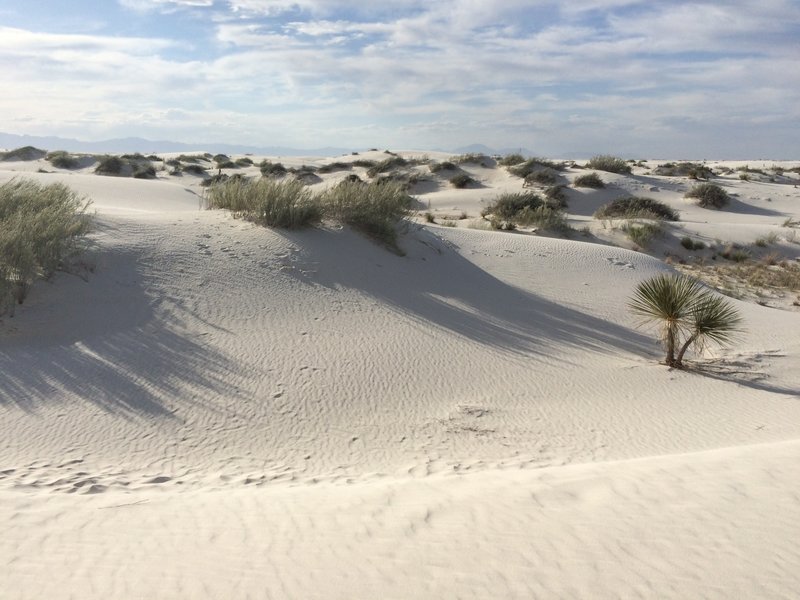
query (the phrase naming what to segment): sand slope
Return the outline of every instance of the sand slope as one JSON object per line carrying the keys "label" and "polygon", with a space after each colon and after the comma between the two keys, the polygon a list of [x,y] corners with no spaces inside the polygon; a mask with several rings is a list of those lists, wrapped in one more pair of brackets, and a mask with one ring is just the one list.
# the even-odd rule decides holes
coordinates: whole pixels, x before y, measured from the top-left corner
{"label": "sand slope", "polygon": [[86,262],[95,267],[87,281],[66,274],[36,286],[15,317],[0,323],[0,524],[0,587],[9,598],[130,597],[634,597],[791,597],[797,588],[800,429],[799,314],[738,302],[749,331],[706,375],[671,371],[657,364],[660,351],[649,333],[637,330],[624,304],[638,281],[669,268],[648,255],[600,244],[457,228],[412,226],[401,242],[408,255],[397,257],[350,231],[330,226],[303,232],[270,231],[200,207],[199,188],[175,180],[145,181],[61,173],[36,175],[42,181],[62,180],[93,199],[100,223]]}

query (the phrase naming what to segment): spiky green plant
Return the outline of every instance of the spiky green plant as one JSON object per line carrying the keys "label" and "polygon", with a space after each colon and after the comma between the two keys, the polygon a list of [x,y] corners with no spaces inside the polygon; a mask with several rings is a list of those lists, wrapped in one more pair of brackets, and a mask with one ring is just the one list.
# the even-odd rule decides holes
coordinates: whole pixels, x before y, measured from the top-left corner
{"label": "spiky green plant", "polygon": [[630,310],[640,318],[643,324],[656,324],[660,331],[659,337],[666,350],[665,363],[670,367],[683,368],[683,357],[690,346],[700,349],[709,341],[724,345],[732,343],[740,329],[741,317],[738,311],[725,299],[704,288],[698,281],[687,276],[662,274],[640,283],[629,303]]}
{"label": "spiky green plant", "polygon": [[289,180],[284,181],[262,178],[256,181],[251,181],[240,178],[230,178],[209,188],[208,199],[210,208],[221,208],[230,210],[236,217],[241,217],[265,226],[295,229],[313,225],[319,221],[322,215],[318,199],[299,181]]}

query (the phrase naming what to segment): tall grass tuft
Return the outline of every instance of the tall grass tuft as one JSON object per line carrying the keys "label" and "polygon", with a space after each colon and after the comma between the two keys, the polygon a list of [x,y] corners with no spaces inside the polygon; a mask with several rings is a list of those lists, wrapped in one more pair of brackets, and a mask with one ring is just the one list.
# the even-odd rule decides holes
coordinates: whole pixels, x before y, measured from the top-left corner
{"label": "tall grass tuft", "polygon": [[605,187],[605,184],[598,174],[594,172],[582,175],[581,175],[576,178],[573,183],[574,187],[583,187],[597,189],[601,189]]}
{"label": "tall grass tuft", "polygon": [[232,178],[210,187],[207,195],[209,207],[227,209],[236,216],[266,226],[294,229],[313,225],[321,220],[322,213],[319,201],[306,187],[302,182],[294,180],[275,181],[267,178],[251,181],[240,178]]}
{"label": "tall grass tuft", "polygon": [[56,183],[45,186],[29,179],[14,179],[0,186],[0,314],[12,307],[14,302],[22,304],[31,285],[37,278],[48,278],[84,247],[85,236],[91,230],[91,217],[87,214],[88,202],[62,183]]}
{"label": "tall grass tuft", "polygon": [[711,183],[704,183],[695,186],[685,194],[685,198],[692,198],[697,199],[698,206],[705,208],[722,209],[731,201],[726,191],[718,185]]}
{"label": "tall grass tuft", "polygon": [[631,174],[632,170],[631,167],[625,160],[609,155],[600,155],[592,157],[587,164],[587,168],[620,174]]}
{"label": "tall grass tuft", "polygon": [[324,193],[322,201],[326,215],[352,227],[381,242],[397,253],[402,253],[397,245],[397,227],[401,220],[409,216],[411,212],[412,199],[406,191],[402,183],[390,181],[366,184],[357,182],[344,181]]}
{"label": "tall grass tuft", "polygon": [[677,221],[679,217],[677,211],[663,203],[653,199],[642,197],[623,197],[602,206],[594,213],[594,217],[599,219],[622,218],[639,218],[654,219],[672,221]]}

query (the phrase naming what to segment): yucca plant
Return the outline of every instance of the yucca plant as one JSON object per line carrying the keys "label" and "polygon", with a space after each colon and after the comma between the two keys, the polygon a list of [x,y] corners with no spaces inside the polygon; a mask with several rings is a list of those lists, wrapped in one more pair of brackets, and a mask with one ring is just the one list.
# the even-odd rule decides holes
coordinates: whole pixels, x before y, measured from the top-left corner
{"label": "yucca plant", "polygon": [[660,338],[666,350],[665,362],[669,367],[683,368],[683,357],[690,346],[700,349],[709,341],[724,345],[732,343],[740,329],[741,317],[738,311],[726,300],[703,287],[698,281],[687,276],[662,274],[640,283],[629,303],[629,308],[642,319],[642,324],[657,324],[660,329]]}

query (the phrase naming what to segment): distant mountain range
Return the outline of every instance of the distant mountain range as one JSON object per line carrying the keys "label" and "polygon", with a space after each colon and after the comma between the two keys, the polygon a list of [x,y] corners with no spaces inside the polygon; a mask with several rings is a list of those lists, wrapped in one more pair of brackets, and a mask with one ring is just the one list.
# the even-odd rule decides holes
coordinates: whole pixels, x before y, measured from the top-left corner
{"label": "distant mountain range", "polygon": [[[145,154],[154,153],[204,151],[228,154],[254,154],[276,156],[336,156],[347,154],[356,149],[350,148],[327,147],[308,149],[302,149],[277,146],[253,146],[219,143],[187,143],[164,140],[157,141],[134,137],[122,138],[97,141],[83,141],[75,139],[52,136],[35,136],[4,133],[0,132],[0,147],[8,150],[25,146],[32,146],[49,151],[62,150],[73,152],[98,153],[132,153],[139,152]],[[482,144],[473,144],[450,150],[455,154],[478,153],[490,155],[517,153],[529,156],[534,154],[524,148],[508,148],[494,149]]]}

